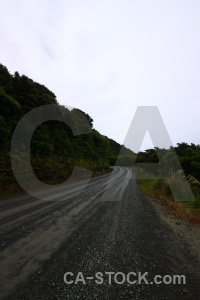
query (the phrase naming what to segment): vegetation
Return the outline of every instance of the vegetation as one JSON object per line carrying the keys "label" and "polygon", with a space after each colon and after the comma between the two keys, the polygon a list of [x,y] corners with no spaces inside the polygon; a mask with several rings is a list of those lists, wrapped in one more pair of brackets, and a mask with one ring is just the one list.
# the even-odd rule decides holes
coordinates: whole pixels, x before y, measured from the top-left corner
{"label": "vegetation", "polygon": [[[160,149],[156,147],[153,149],[148,149],[143,152],[139,152],[137,156],[136,163],[142,163],[146,170],[153,170],[154,174],[168,176],[170,171],[174,174],[182,167],[186,175],[186,176],[191,175],[195,177],[200,181],[200,145],[191,144],[189,145],[186,143],[178,143],[176,147],[170,147],[170,149]],[[157,163],[161,162],[152,169],[152,166],[148,165],[150,163]],[[161,171],[164,174],[160,174]],[[178,161],[177,159],[178,156]]]}
{"label": "vegetation", "polygon": [[[98,131],[93,128],[93,119],[86,113],[78,109],[69,110],[65,107],[58,104],[56,97],[53,93],[43,85],[35,82],[31,79],[24,75],[20,76],[17,71],[12,76],[4,65],[0,65],[0,191],[4,191],[19,188],[16,182],[12,171],[10,159],[10,149],[12,134],[19,121],[26,113],[35,108],[42,105],[53,104],[57,105],[59,110],[65,115],[70,124],[79,131],[79,129],[85,129],[90,132],[86,134],[73,135],[71,128],[64,123],[57,121],[49,121],[42,124],[36,129],[33,135],[31,145],[31,160],[33,169],[37,177],[44,182],[53,183],[63,182],[71,173],[75,165],[98,172],[104,172],[110,168],[109,162],[116,159],[121,148],[121,145],[105,136],[101,135]],[[84,117],[89,122],[84,122]],[[124,147],[127,152],[132,152]],[[25,153],[20,154],[25,156]]]}
{"label": "vegetation", "polygon": [[[163,200],[172,210],[176,216],[183,217],[196,222],[200,223],[200,146],[198,145],[183,143],[178,143],[176,147],[168,149],[149,149],[143,152],[138,153],[136,162],[143,163],[142,168],[134,167],[134,170],[137,175],[137,183],[146,195]],[[179,170],[181,165],[194,195],[196,201],[187,201],[187,194],[185,201],[179,202],[175,202],[170,188],[170,185],[177,185],[181,189],[184,185],[183,173]],[[152,167],[149,163],[157,163],[160,162],[159,164]],[[164,177],[168,179],[159,179]],[[153,178],[151,179],[145,179],[147,178]]]}
{"label": "vegetation", "polygon": [[[169,185],[167,180],[151,179],[143,179],[139,178],[141,179],[137,179],[137,183],[144,194],[152,198],[156,201],[157,200],[161,201],[165,206],[169,207],[170,211],[171,212],[177,217],[181,219],[185,219],[197,224],[200,224],[200,194],[194,190],[192,188],[196,201],[192,202],[183,201],[174,201]],[[174,181],[177,179],[169,179]]]}

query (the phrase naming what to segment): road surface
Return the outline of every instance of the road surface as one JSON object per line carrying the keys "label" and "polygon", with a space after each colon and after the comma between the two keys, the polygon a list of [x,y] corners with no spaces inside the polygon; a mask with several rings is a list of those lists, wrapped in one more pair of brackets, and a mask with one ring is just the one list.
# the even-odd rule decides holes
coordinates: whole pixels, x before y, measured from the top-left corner
{"label": "road surface", "polygon": [[[200,299],[200,273],[199,260],[191,251],[184,239],[177,235],[167,223],[161,218],[149,199],[143,196],[136,184],[134,175],[129,168],[115,167],[111,175],[107,174],[93,179],[81,190],[79,189],[80,183],[74,183],[66,187],[57,188],[53,191],[43,191],[44,200],[40,200],[27,195],[2,199],[0,203],[1,214],[0,225],[1,276],[0,285],[0,299],[92,299],[139,299],[143,300],[148,299],[181,299]],[[169,282],[174,279],[174,275],[184,275],[187,283],[175,284]],[[159,282],[164,278],[168,284]]]}

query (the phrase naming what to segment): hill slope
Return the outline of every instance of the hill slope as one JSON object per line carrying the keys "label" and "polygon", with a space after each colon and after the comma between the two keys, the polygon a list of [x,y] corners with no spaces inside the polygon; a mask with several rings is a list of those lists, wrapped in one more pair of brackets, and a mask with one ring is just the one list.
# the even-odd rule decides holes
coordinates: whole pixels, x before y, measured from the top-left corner
{"label": "hill slope", "polygon": [[63,181],[70,175],[74,165],[80,166],[95,171],[99,171],[109,169],[109,163],[113,165],[122,146],[126,155],[130,155],[132,152],[114,141],[102,135],[93,128],[93,119],[87,114],[78,109],[69,110],[65,107],[58,104],[55,94],[43,85],[36,82],[24,75],[20,76],[17,71],[12,76],[4,65],[0,65],[0,181],[1,183],[0,190],[10,189],[11,186],[16,187],[16,182],[12,172],[10,160],[10,147],[12,134],[19,121],[25,114],[33,109],[42,105],[55,104],[58,108],[74,126],[76,128],[83,126],[81,122],[82,117],[86,118],[88,122],[87,127],[88,125],[90,133],[74,136],[71,129],[65,123],[57,121],[48,121],[39,126],[34,132],[31,145],[31,160],[33,169],[38,178],[43,181],[55,183]]}

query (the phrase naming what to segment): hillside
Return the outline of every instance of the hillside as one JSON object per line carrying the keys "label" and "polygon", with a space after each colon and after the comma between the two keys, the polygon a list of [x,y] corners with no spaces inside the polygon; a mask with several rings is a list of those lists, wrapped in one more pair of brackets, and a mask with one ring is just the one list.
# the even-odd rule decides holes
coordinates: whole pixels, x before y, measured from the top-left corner
{"label": "hillside", "polygon": [[65,107],[58,104],[55,94],[43,85],[36,82],[24,75],[20,75],[17,71],[12,76],[4,65],[0,65],[0,190],[16,189],[16,182],[12,172],[10,160],[10,146],[13,131],[21,118],[28,112],[35,108],[43,105],[54,104],[58,107],[74,127],[78,128],[82,126],[81,121],[83,115],[88,121],[89,133],[80,135],[73,135],[72,130],[65,123],[57,121],[48,121],[39,126],[35,131],[32,138],[31,147],[31,160],[33,169],[38,178],[45,182],[55,183],[64,181],[70,175],[74,165],[80,166],[95,172],[100,172],[109,169],[111,163],[113,165],[120,150],[122,147],[125,155],[133,155],[132,151],[127,149],[111,139],[102,135],[93,128],[93,119],[86,113],[78,109],[69,110]]}

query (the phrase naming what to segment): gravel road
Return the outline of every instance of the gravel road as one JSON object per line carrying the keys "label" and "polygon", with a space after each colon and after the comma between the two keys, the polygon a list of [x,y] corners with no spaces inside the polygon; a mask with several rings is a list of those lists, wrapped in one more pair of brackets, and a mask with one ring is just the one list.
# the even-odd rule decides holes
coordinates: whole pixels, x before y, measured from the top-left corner
{"label": "gravel road", "polygon": [[[180,235],[161,215],[160,210],[155,207],[151,200],[143,196],[136,185],[134,175],[129,168],[115,167],[112,173],[91,179],[89,183],[77,194],[81,183],[74,183],[62,188],[55,188],[55,191],[42,191],[46,196],[45,200],[40,200],[27,195],[1,199],[0,204],[1,217],[0,222],[0,252],[1,256],[0,275],[0,299],[92,299],[111,299],[115,300],[120,299],[160,299],[180,300],[187,299],[200,299],[200,264],[198,255],[193,251],[184,235]],[[186,284],[173,284],[174,275],[184,275]],[[155,275],[160,275],[158,284],[154,281]],[[164,278],[168,284],[161,282]],[[64,276],[68,272],[72,272]]]}

